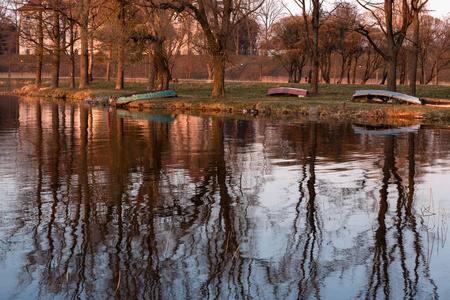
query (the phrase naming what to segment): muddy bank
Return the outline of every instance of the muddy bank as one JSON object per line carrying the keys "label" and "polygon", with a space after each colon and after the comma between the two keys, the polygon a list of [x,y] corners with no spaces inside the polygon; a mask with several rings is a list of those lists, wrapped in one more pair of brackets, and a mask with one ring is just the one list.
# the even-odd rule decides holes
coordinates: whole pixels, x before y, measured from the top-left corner
{"label": "muddy bank", "polygon": [[[292,100],[292,98],[273,98],[253,97],[241,98],[231,97],[223,99],[215,99],[185,95],[181,91],[176,98],[172,98],[145,100],[129,103],[121,108],[136,110],[169,110],[177,112],[219,113],[224,114],[254,115],[284,117],[299,117],[308,116],[320,119],[353,120],[379,120],[388,119],[427,120],[445,122],[450,122],[450,109],[445,110],[418,106],[398,105],[370,105],[363,103],[354,103],[339,99],[337,100],[310,98],[303,100]],[[18,95],[32,97],[52,98],[71,102],[105,106],[114,105],[116,99],[120,96],[120,92],[108,90],[90,90],[56,89],[44,88],[37,91],[28,85],[13,92]]]}

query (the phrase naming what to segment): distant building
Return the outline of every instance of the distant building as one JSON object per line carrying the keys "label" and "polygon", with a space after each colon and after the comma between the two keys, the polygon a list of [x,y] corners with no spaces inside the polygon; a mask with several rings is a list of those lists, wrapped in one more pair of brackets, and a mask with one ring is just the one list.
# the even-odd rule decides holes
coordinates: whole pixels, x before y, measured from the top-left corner
{"label": "distant building", "polygon": [[[43,26],[44,48],[51,48],[53,45],[53,41],[47,32],[52,32],[46,28],[46,24],[52,24],[53,12],[52,10],[48,10],[44,8],[46,1],[36,0],[30,0],[18,9],[19,17],[19,27],[18,50],[20,55],[36,55],[36,48],[38,40],[38,27],[40,15],[42,13]],[[61,49],[65,48],[70,38],[69,31],[65,31],[61,38]],[[66,26],[66,20],[61,17],[60,24],[61,28],[60,29],[62,32]],[[75,48],[77,52],[80,48],[80,43],[76,41]],[[78,28],[75,26],[75,35],[78,36]]]}

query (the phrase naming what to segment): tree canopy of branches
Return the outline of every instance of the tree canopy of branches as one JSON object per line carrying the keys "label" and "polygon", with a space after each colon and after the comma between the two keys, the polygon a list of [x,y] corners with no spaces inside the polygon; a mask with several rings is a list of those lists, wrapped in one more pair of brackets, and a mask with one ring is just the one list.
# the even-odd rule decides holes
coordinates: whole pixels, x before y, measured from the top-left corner
{"label": "tree canopy of branches", "polygon": [[[393,0],[386,0],[382,3],[369,0],[357,0],[358,3],[365,9],[375,22],[374,24],[360,23],[355,30],[365,36],[376,51],[385,59],[387,66],[387,90],[396,91],[396,82],[397,78],[396,74],[398,54],[405,39],[408,27],[411,23],[411,17],[410,8],[407,0],[402,0],[397,3]],[[382,49],[374,40],[369,29],[376,25],[384,34],[386,42],[386,48]]]}
{"label": "tree canopy of branches", "polygon": [[278,20],[284,16],[283,8],[279,0],[265,0],[258,10],[256,12],[257,19],[260,21],[262,29],[263,40],[262,45],[264,55],[268,55],[268,45],[274,29],[273,26]]}
{"label": "tree canopy of branches", "polygon": [[184,19],[184,16],[174,11],[168,10],[153,9],[147,6],[143,5],[141,11],[144,21],[135,39],[143,44],[147,49],[149,61],[149,66],[148,89],[151,90],[155,89],[160,90],[168,89],[171,76],[170,69],[174,62],[174,54],[178,53],[185,42],[185,37],[190,29]]}
{"label": "tree canopy of branches", "polygon": [[258,54],[257,47],[259,31],[259,25],[255,19],[249,16],[245,16],[243,19],[238,21],[232,33],[233,43],[229,43],[229,50],[237,55],[254,55]]}
{"label": "tree canopy of branches", "polygon": [[208,50],[212,57],[214,74],[213,83],[212,98],[218,98],[225,97],[225,69],[229,37],[240,20],[256,11],[264,0],[250,1],[252,0],[225,0],[221,1],[209,0],[198,1],[194,0],[147,0],[151,7],[163,9],[171,9],[180,12],[185,12],[191,15],[199,24],[204,34]]}
{"label": "tree canopy of branches", "polygon": [[275,52],[274,56],[288,73],[289,78],[288,82],[298,82],[301,80],[303,67],[306,65],[308,53],[306,42],[304,38],[304,22],[302,18],[298,16],[296,17],[286,17],[282,19],[274,25],[274,35],[273,42],[280,44],[280,48],[279,53]]}
{"label": "tree canopy of branches", "polygon": [[319,69],[320,63],[319,58],[320,54],[319,49],[319,30],[322,24],[320,19],[323,5],[323,1],[319,0],[295,0],[295,2],[301,10],[305,26],[305,39],[311,62],[312,62],[311,79],[310,77],[311,83],[310,93],[314,94],[318,93],[319,73]]}

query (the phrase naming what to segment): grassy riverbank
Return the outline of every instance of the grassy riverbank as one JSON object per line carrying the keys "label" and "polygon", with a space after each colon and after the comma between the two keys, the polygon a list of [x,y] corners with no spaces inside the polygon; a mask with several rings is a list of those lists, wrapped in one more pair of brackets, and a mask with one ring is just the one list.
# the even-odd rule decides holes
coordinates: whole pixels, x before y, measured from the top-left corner
{"label": "grassy riverbank", "polygon": [[[285,115],[309,115],[318,113],[319,117],[328,118],[385,118],[426,119],[450,122],[450,107],[427,107],[426,106],[348,102],[356,89],[384,89],[384,86],[372,85],[323,84],[319,86],[319,94],[307,98],[287,97],[266,97],[267,90],[272,87],[285,86],[308,89],[309,85],[304,83],[298,84],[253,82],[226,82],[227,95],[226,99],[211,99],[210,95],[212,88],[212,84],[203,82],[181,82],[173,83],[169,86],[177,92],[178,98],[149,100],[134,106],[143,109],[168,109],[233,113],[255,108],[262,113],[280,116]],[[47,83],[42,84],[44,88],[39,91],[26,90],[23,94],[41,97],[63,97],[69,101],[78,101],[89,97],[93,99],[99,97],[116,97],[126,94],[145,91],[146,83],[132,82],[127,82],[125,91],[114,91],[115,82],[95,81],[91,83],[91,88],[87,90],[70,89],[68,83],[63,81],[59,89],[49,89]],[[450,99],[450,86],[418,86],[418,97],[425,97]],[[398,86],[398,92],[407,93],[408,86]]]}

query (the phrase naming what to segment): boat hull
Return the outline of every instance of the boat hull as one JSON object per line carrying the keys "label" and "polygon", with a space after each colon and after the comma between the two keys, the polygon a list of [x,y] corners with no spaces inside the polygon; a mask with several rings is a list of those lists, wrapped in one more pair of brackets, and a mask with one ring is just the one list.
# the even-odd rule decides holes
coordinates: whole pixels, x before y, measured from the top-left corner
{"label": "boat hull", "polygon": [[116,105],[124,105],[133,102],[151,99],[164,98],[170,98],[177,97],[176,91],[172,90],[163,90],[161,91],[155,91],[139,93],[134,94],[120,97],[116,100]]}
{"label": "boat hull", "polygon": [[267,96],[287,96],[304,97],[308,97],[308,95],[309,95],[307,90],[294,88],[284,87],[279,87],[275,88],[272,88],[268,90]]}
{"label": "boat hull", "polygon": [[407,103],[419,105],[423,105],[420,98],[404,94],[383,90],[357,90],[352,97],[352,101],[359,99],[365,99],[366,101],[377,102],[392,103],[390,102]]}

